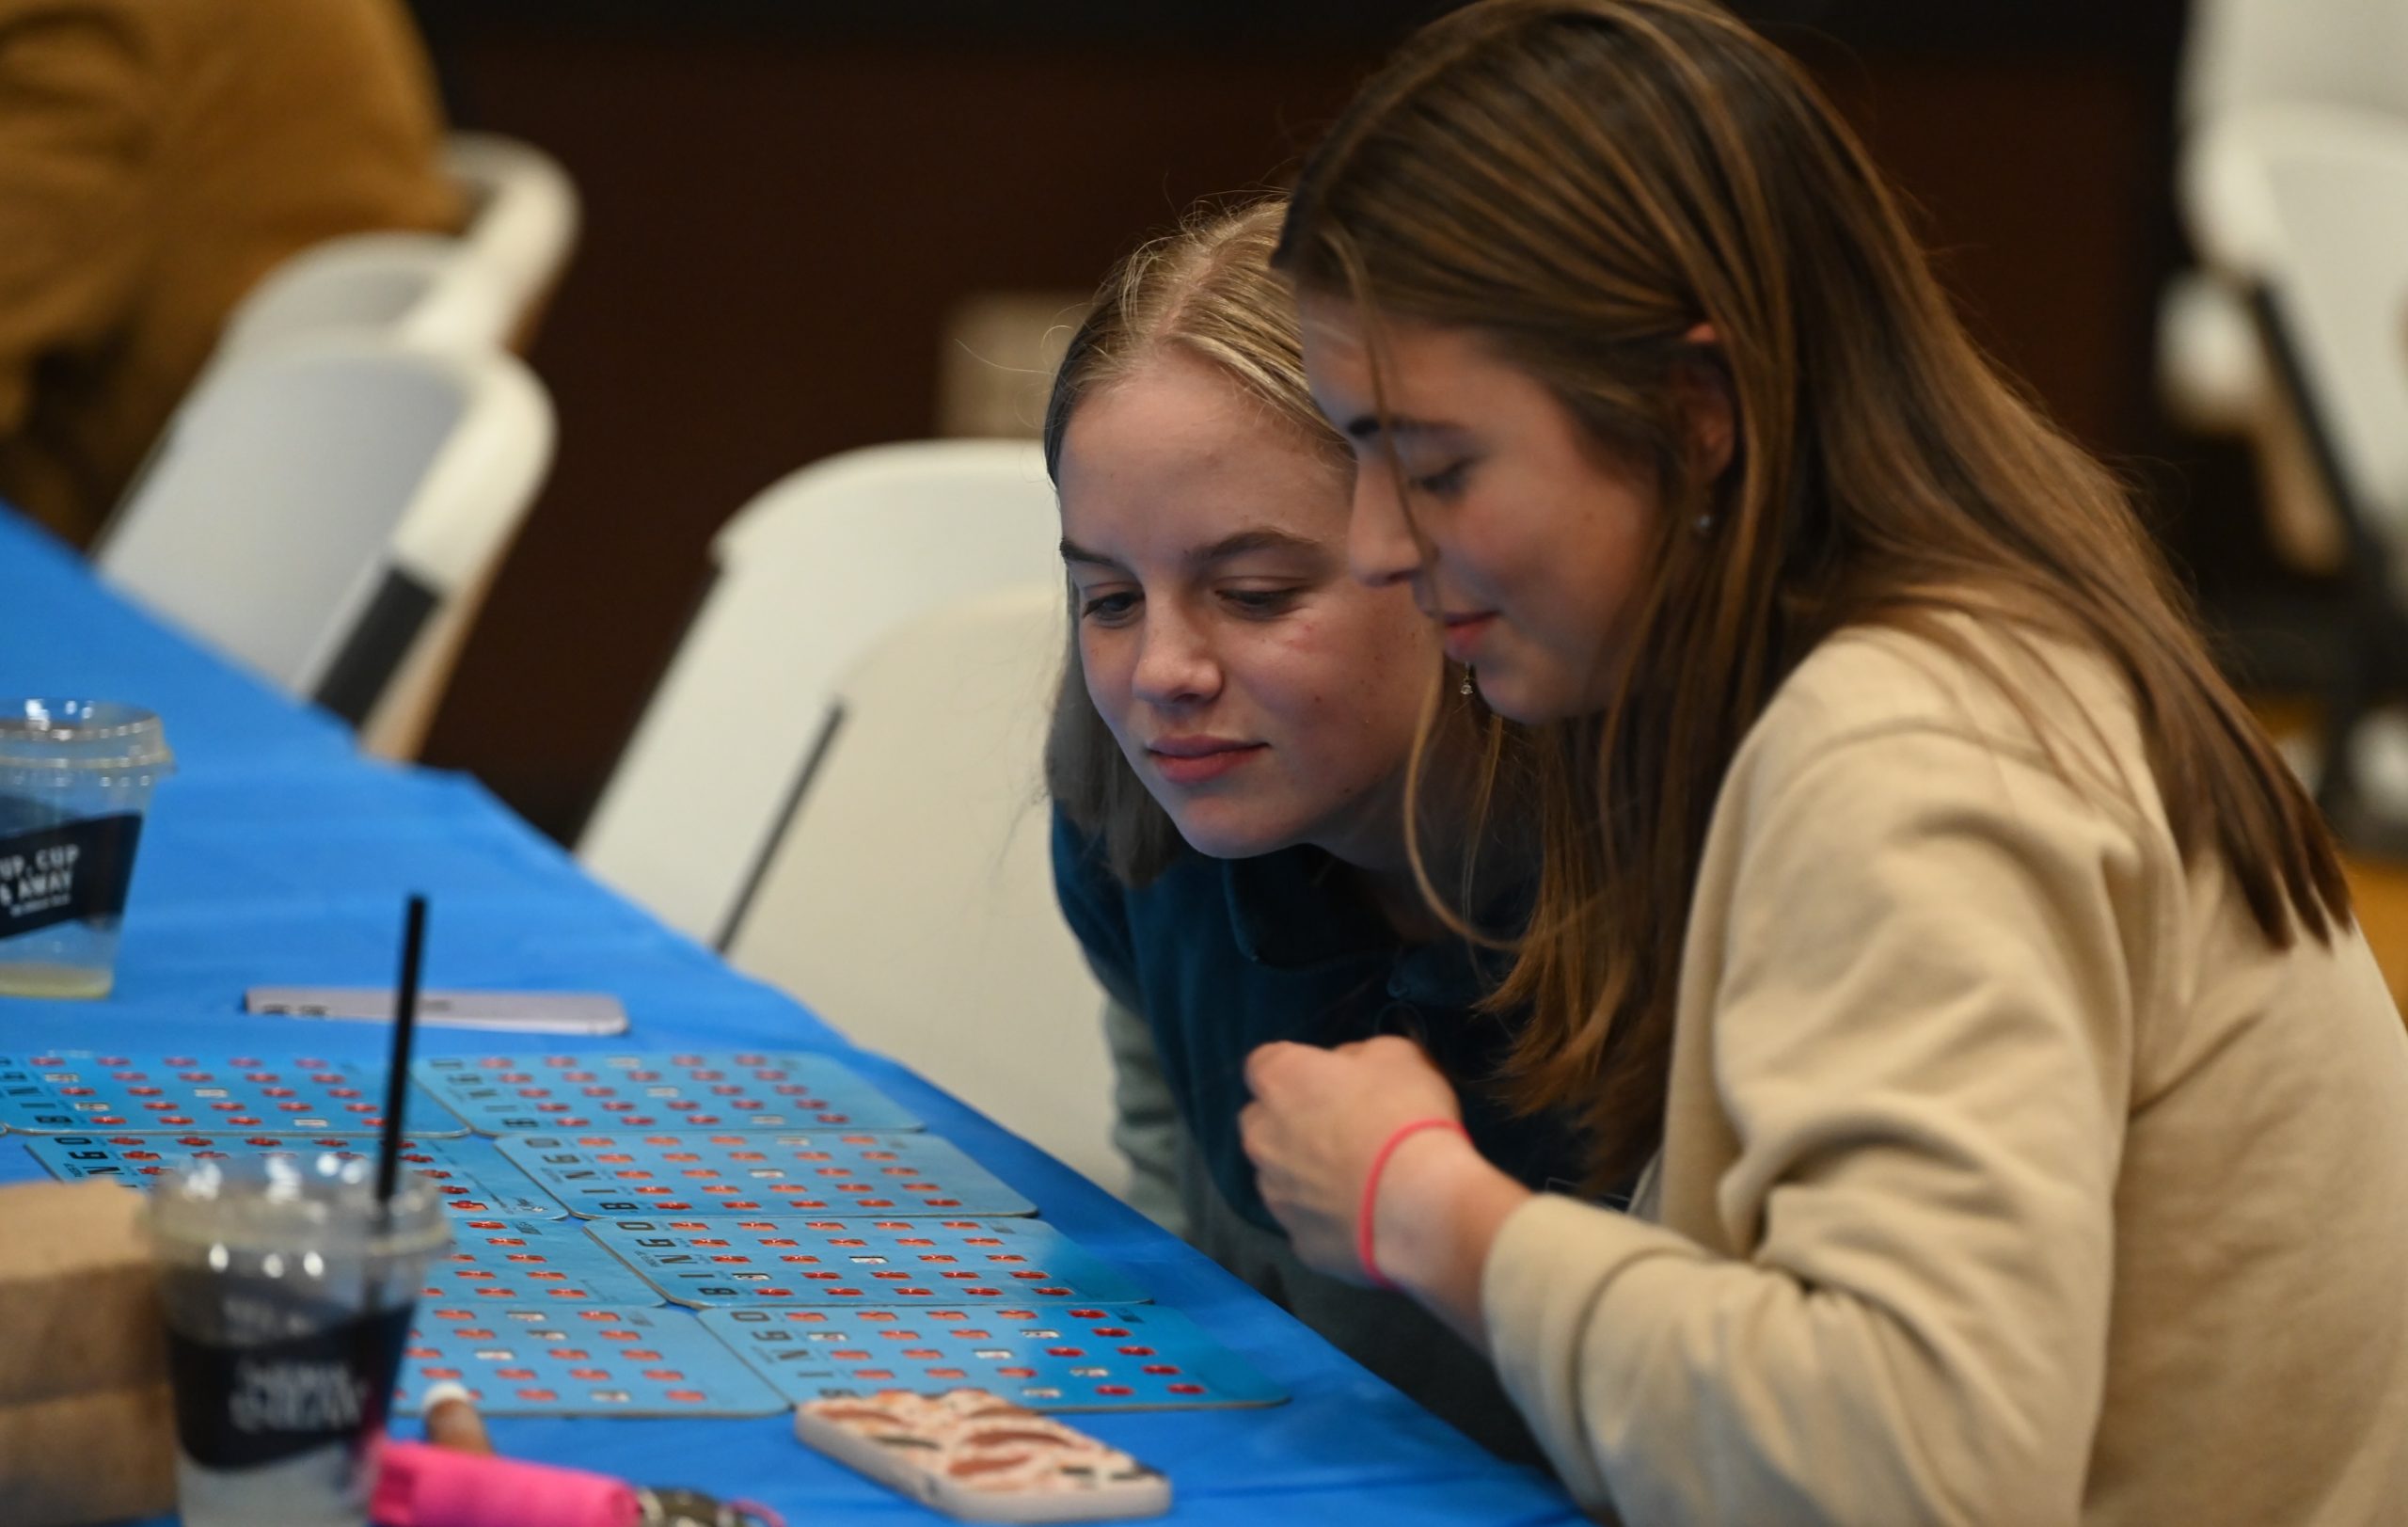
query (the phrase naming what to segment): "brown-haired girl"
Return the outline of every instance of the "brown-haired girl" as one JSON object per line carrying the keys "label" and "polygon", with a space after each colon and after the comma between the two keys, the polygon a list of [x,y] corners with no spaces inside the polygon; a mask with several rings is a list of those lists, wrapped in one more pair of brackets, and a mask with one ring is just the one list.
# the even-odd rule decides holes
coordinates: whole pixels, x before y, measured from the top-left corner
{"label": "brown-haired girl", "polygon": [[1585,1113],[1600,1178],[1653,1162],[1631,1214],[1516,1184],[1455,1132],[1451,1094],[1402,1040],[1258,1051],[1244,1133],[1267,1201],[1317,1265],[1403,1286],[1487,1350],[1581,1500],[1640,1522],[2358,1523],[2395,1519],[2408,1497],[2408,1037],[2353,920],[2336,852],[2308,801],[2221,677],[2121,489],[1978,354],[1933,280],[1879,174],[1796,65],[1703,0],[1489,0],[1432,24],[1363,90],[1302,176],[1278,260],[1300,287],[1315,397],[1357,452],[1351,558],[1370,587],[1410,586],[1496,711],[1554,729],[1540,890],[1501,999],[1534,1005],[1512,1068],[1524,1103]]}
{"label": "brown-haired girl", "polygon": [[[1513,1042],[1513,1024],[1478,1007],[1498,974],[1427,912],[1414,880],[1402,810],[1417,730],[1431,707],[1450,777],[1472,788],[1498,762],[1481,734],[1498,732],[1455,687],[1442,692],[1439,641],[1402,586],[1372,589],[1349,577],[1346,550],[1352,464],[1306,390],[1293,299],[1268,265],[1284,207],[1274,201],[1205,216],[1134,254],[1106,286],[1068,349],[1046,413],[1046,454],[1059,491],[1074,637],[1048,753],[1061,906],[1114,1001],[1108,1023],[1118,1069],[1119,1139],[1189,1239],[1370,1367],[1496,1451],[1535,1459],[1538,1452],[1483,1359],[1410,1301],[1327,1278],[1297,1264],[1259,1198],[1237,1135],[1246,1054],[1273,1039],[1329,1044],[1402,1031],[1427,1035],[1445,1071],[1468,1086],[1491,1076]],[[1464,1102],[1485,1152],[1533,1185],[1579,1173],[1579,1153],[1565,1128],[1516,1117],[1475,1090]],[[1431,852],[1475,878],[1474,897],[1508,900],[1526,888],[1528,851],[1478,863],[1441,834]]]}

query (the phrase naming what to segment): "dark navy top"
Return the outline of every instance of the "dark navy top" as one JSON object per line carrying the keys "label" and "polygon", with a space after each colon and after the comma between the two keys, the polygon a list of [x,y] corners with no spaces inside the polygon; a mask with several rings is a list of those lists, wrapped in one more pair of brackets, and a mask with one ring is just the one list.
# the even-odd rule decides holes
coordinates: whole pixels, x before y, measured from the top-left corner
{"label": "dark navy top", "polygon": [[1484,1157],[1533,1188],[1566,1187],[1581,1175],[1577,1137],[1554,1120],[1513,1119],[1486,1085],[1509,1052],[1516,1025],[1474,1006],[1502,973],[1501,957],[1455,938],[1411,944],[1396,933],[1338,862],[1317,849],[1299,848],[1253,858],[1221,861],[1186,849],[1158,879],[1140,889],[1122,886],[1111,874],[1100,850],[1056,809],[1053,833],[1054,873],[1063,912],[1107,991],[1148,1023],[1167,1084],[1202,1165],[1228,1204],[1251,1224],[1275,1231],[1238,1137],[1237,1114],[1249,1099],[1243,1066],[1253,1048],[1276,1040],[1328,1046],[1388,1033],[1415,1039],[1457,1086],[1469,1133]]}

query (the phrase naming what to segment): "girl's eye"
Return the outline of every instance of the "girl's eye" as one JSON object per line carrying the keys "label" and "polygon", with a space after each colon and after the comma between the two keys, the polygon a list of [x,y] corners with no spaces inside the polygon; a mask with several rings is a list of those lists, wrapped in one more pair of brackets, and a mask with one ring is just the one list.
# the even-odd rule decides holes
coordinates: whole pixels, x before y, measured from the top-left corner
{"label": "girl's eye", "polygon": [[1408,485],[1415,493],[1438,499],[1451,498],[1461,491],[1472,463],[1466,458],[1453,463],[1438,470],[1409,479]]}
{"label": "girl's eye", "polygon": [[1137,596],[1128,591],[1098,595],[1083,599],[1081,609],[1082,619],[1103,625],[1117,624],[1127,619],[1133,611],[1137,602]]}
{"label": "girl's eye", "polygon": [[1222,592],[1223,599],[1242,614],[1252,616],[1270,616],[1283,613],[1295,605],[1299,591],[1292,588],[1264,590],[1249,589],[1228,589]]}

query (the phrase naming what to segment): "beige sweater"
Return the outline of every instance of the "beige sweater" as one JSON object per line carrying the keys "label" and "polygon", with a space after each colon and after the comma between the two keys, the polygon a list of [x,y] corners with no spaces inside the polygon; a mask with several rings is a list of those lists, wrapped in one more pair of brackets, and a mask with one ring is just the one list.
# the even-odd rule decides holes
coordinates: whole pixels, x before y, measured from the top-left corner
{"label": "beige sweater", "polygon": [[2073,789],[2039,757],[2017,715],[1937,647],[1887,632],[1830,640],[1793,675],[1740,750],[1716,807],[1685,951],[1664,1149],[1644,1219],[1546,1196],[1509,1218],[1486,1264],[1481,1294],[1495,1360],[1582,1503],[1636,1523],[2337,1527],[2408,1520],[2408,1035],[2361,936],[2271,949],[2215,866],[2185,871],[2145,765],[2130,697],[2093,662],[2057,660],[2079,700],[2039,684],[2039,708],[2084,757],[2131,781],[2121,797]]}

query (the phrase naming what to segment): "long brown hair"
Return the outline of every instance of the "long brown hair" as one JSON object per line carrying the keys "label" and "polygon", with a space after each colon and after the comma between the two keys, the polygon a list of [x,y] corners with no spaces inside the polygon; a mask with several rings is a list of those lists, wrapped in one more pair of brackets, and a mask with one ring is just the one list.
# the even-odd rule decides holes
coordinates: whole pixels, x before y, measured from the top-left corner
{"label": "long brown hair", "polygon": [[[2029,698],[1947,618],[1967,610],[2020,642],[2066,641],[2104,656],[2131,690],[2156,785],[2185,856],[2220,855],[2267,939],[2287,947],[2298,925],[2322,940],[2349,922],[2349,896],[2334,847],[2309,800],[2211,662],[2176,583],[2115,478],[2043,417],[1971,342],[1865,151],[1796,65],[1734,18],[1702,0],[1486,0],[1430,24],[1363,88],[1300,177],[1275,262],[1306,289],[1354,299],[1373,337],[1388,316],[1473,328],[1550,389],[1601,441],[1654,466],[1667,504],[1636,607],[1618,628],[1619,683],[1603,715],[1561,727],[1540,791],[1544,862],[1536,911],[1498,1002],[1533,1005],[1511,1075],[1524,1105],[1574,1110],[1590,1123],[1599,1181],[1628,1171],[1653,1150],[1661,1131],[1678,962],[1709,818],[1735,748],[1784,677],[1821,639],[1850,624],[1904,628],[1948,646],[2032,716]],[[1719,480],[1698,459],[1678,402],[1683,368],[1712,368],[1736,405],[1737,450]],[[1702,321],[1719,342],[1705,349],[1683,340]]]}

